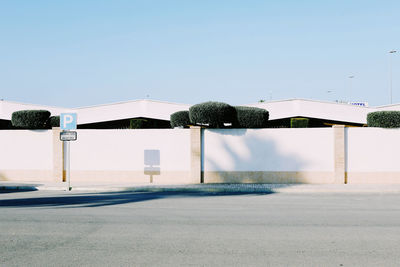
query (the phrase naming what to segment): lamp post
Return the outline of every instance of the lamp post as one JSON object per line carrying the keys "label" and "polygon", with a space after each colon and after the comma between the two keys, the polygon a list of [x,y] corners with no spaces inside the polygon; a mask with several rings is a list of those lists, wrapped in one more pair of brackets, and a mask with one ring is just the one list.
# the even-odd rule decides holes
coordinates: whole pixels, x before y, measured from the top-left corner
{"label": "lamp post", "polygon": [[[348,77],[350,81],[350,86],[349,90],[350,92],[350,96],[351,96],[353,88],[353,80],[355,76],[353,75],[352,75],[348,76]],[[352,101],[351,99],[350,102]]]}
{"label": "lamp post", "polygon": [[390,82],[390,104],[392,104],[392,55],[397,52],[396,50],[392,50],[390,51],[389,52],[389,68],[390,78],[389,76]]}

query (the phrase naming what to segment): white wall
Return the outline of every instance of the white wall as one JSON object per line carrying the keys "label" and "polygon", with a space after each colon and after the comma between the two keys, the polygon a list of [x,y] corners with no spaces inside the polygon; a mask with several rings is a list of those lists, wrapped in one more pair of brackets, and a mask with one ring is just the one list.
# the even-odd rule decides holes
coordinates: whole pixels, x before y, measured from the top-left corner
{"label": "white wall", "polygon": [[37,130],[33,131],[29,130],[0,130],[0,171],[9,170],[53,170],[53,157],[52,130]]}
{"label": "white wall", "polygon": [[347,128],[347,172],[400,172],[400,129],[365,128]]}
{"label": "white wall", "polygon": [[[223,182],[332,183],[334,171],[334,130],[330,128],[310,128],[306,129],[203,129],[203,169],[205,182]],[[191,183],[191,142],[190,129],[150,129],[146,130],[78,130],[78,141],[70,142],[71,150],[71,181],[84,181],[93,182],[98,181],[148,183],[152,178],[154,183]],[[347,128],[345,134],[347,183],[400,183],[400,129],[360,128]],[[0,135],[0,180],[20,181],[24,180],[35,181],[61,181],[61,175],[56,169],[59,156],[56,148],[60,145],[57,133],[50,130],[1,130]]]}
{"label": "white wall", "polygon": [[204,171],[226,171],[230,172],[235,171],[280,171],[288,172],[299,171],[325,171],[332,172],[334,167],[333,136],[333,130],[330,128],[310,128],[306,129],[226,129],[204,130],[204,161],[203,165]]}
{"label": "white wall", "polygon": [[[189,129],[148,129],[144,130],[78,130],[78,140],[71,143],[71,170],[80,170],[99,171],[103,170],[112,171],[139,171],[143,172],[145,167],[151,165],[145,165],[145,150],[159,151],[159,161],[160,165],[154,165],[159,167],[161,171],[190,171],[190,133]],[[151,160],[156,160],[158,155],[150,152],[149,156]]]}

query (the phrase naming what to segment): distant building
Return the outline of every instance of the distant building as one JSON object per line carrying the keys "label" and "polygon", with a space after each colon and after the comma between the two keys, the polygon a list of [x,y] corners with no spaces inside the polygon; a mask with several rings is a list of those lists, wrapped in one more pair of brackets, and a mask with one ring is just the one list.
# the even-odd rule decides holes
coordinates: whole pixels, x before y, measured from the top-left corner
{"label": "distant building", "polygon": [[12,128],[11,123],[11,116],[14,111],[29,109],[40,109],[49,110],[52,116],[56,116],[64,112],[70,112],[77,113],[78,129],[109,129],[138,128],[170,128],[170,115],[175,112],[189,109],[190,105],[165,102],[149,100],[137,100],[78,108],[66,108],[19,103],[6,101],[0,101],[0,129],[8,129]]}
{"label": "distant building", "polygon": [[362,126],[366,124],[366,120],[367,114],[376,110],[376,108],[372,108],[344,103],[300,99],[288,99],[290,100],[273,101],[253,104],[247,106],[253,106],[266,109],[270,114],[270,121],[271,127],[289,127],[291,118],[309,118],[309,127],[329,127],[336,124],[342,124],[350,126]]}
{"label": "distant building", "polygon": [[[11,101],[0,101],[0,129],[12,129],[11,122],[11,116],[14,111],[30,109],[42,109],[49,110],[53,117],[64,112],[74,112],[78,114],[78,129],[112,129],[135,128],[170,128],[170,115],[175,112],[183,110],[188,110],[191,105],[151,100],[138,100],[92,106],[77,108],[67,108],[47,106],[12,102]],[[291,118],[309,118],[309,127],[329,127],[335,124],[342,124],[350,126],[365,126],[367,114],[374,111],[387,110],[400,110],[400,104],[377,107],[368,107],[368,105],[356,105],[345,103],[330,102],[301,99],[290,99],[285,100],[265,102],[243,105],[248,106],[263,108],[269,111],[270,117],[270,127],[289,127]]]}

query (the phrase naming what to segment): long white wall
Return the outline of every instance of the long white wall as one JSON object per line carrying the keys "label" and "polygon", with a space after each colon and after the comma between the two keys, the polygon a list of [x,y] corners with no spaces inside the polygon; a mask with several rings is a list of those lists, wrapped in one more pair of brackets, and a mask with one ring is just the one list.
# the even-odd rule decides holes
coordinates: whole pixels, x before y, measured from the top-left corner
{"label": "long white wall", "polygon": [[318,129],[236,129],[204,130],[204,171],[333,171],[333,133],[331,128],[322,128]]}
{"label": "long white wall", "polygon": [[203,144],[204,152],[204,157],[203,168],[205,175],[205,182],[208,179],[215,182],[226,182],[228,176],[233,176],[237,177],[234,181],[238,179],[248,179],[248,181],[273,182],[270,180],[263,180],[267,176],[274,176],[275,180],[283,176],[290,180],[290,174],[295,181],[301,182],[301,178],[297,177],[300,172],[313,172],[326,177],[321,177],[327,182],[331,180],[334,166],[333,139],[333,132],[331,128],[315,128],[313,129],[226,129],[204,130],[204,140]]}
{"label": "long white wall", "polygon": [[348,179],[349,183],[374,183],[378,182],[387,183],[400,183],[400,129],[365,128],[346,128],[347,158],[346,167],[348,174]]}
{"label": "long white wall", "polygon": [[347,131],[347,172],[382,171],[400,171],[400,129],[363,128],[349,128]]}
{"label": "long white wall", "polygon": [[53,166],[52,149],[52,131],[50,130],[37,131],[21,130],[5,130],[0,132],[0,147],[2,152],[0,154],[0,170],[45,170],[52,170]]}
{"label": "long white wall", "polygon": [[137,182],[148,182],[151,173],[155,173],[152,178],[154,182],[184,182],[190,171],[190,129],[147,129],[145,130],[78,130],[78,140],[71,143],[71,167],[72,175],[81,179],[89,179],[95,176],[104,179],[108,177],[118,176],[125,177],[126,182],[132,181]]}
{"label": "long white wall", "polygon": [[[71,154],[71,182],[92,182],[163,183],[192,183],[200,180],[193,180],[193,172],[200,173],[200,165],[204,183],[243,183],[333,183],[340,173],[344,174],[341,182],[354,183],[400,183],[400,129],[358,128],[346,128],[340,138],[344,142],[337,142],[338,137],[333,128],[309,128],[307,129],[203,129],[201,149],[202,153],[195,149],[194,143],[200,143],[200,134],[195,138],[191,133],[193,129],[115,130],[78,130],[78,141],[70,142]],[[62,149],[58,131],[44,130],[2,130],[0,134],[0,180],[19,181],[62,181]]]}
{"label": "long white wall", "polygon": [[1,130],[0,134],[0,180],[4,181],[17,179],[24,180],[28,179],[49,180],[53,169],[53,155],[52,132],[51,130],[36,131],[24,130]]}

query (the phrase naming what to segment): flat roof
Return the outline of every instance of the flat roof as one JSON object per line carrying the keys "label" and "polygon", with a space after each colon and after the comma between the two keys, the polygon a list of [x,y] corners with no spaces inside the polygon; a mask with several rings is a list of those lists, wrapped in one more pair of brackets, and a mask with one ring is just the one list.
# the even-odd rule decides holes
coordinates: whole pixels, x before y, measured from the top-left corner
{"label": "flat roof", "polygon": [[[4,100],[0,101],[0,119],[7,120],[11,120],[11,116],[14,111],[29,109],[42,109],[49,110],[53,116],[65,112],[72,112],[78,114],[78,124],[85,124],[125,119],[141,117],[163,120],[169,120],[172,113],[183,110],[187,110],[192,106],[188,104],[176,103],[146,99],[127,101],[92,106],[73,108],[67,108],[41,105],[21,103]],[[316,100],[302,99],[287,99],[242,105],[246,106],[263,108],[269,111],[270,116],[270,120],[274,120],[293,117],[304,117],[315,118],[333,121],[340,121],[353,123],[366,124],[366,118],[368,113],[382,110],[400,110],[400,104],[395,104],[377,107],[366,107],[342,103]]]}

